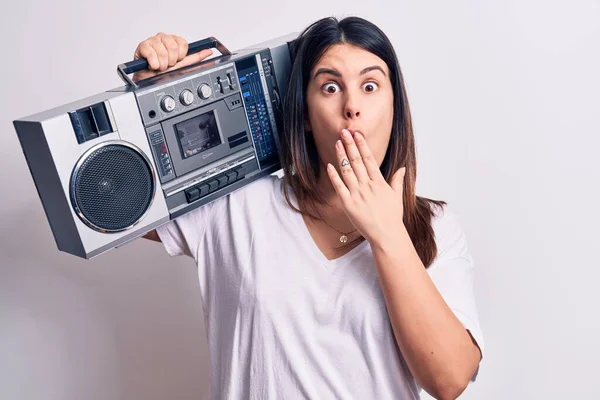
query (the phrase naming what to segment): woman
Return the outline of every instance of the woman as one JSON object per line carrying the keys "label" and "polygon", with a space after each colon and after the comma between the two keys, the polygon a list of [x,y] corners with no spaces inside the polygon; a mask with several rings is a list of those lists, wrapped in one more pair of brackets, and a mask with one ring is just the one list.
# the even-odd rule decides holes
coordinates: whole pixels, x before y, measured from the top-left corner
{"label": "woman", "polygon": [[[461,227],[443,202],[426,199],[415,195],[416,161],[410,114],[401,71],[392,45],[384,33],[368,21],[353,16],[340,21],[330,17],[315,22],[301,34],[292,50],[294,59],[284,109],[284,129],[281,134],[283,178],[267,177],[163,226],[146,237],[162,241],[169,254],[193,256],[198,266],[210,356],[212,398],[293,399],[301,398],[418,399],[420,387],[439,399],[455,399],[477,375],[483,345],[473,293],[473,264]],[[160,34],[140,43],[134,56],[148,58],[149,69],[136,78],[203,60],[211,54],[210,50],[186,57],[187,43],[177,36]]]}

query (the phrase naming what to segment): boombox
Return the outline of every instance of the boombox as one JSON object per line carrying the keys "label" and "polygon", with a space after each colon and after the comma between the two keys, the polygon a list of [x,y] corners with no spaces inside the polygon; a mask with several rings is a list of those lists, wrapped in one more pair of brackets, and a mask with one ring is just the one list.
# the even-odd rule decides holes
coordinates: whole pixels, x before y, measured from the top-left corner
{"label": "boombox", "polygon": [[282,102],[291,68],[290,46],[297,35],[291,34],[233,52],[213,37],[189,44],[188,54],[215,47],[221,54],[193,65],[170,71],[136,82],[132,81],[128,75],[147,68],[147,60],[141,59],[118,65],[117,71],[125,85],[99,94],[13,121],[21,146],[59,250],[84,258],[91,258],[139,237],[161,225],[280,169],[278,132],[282,129]]}

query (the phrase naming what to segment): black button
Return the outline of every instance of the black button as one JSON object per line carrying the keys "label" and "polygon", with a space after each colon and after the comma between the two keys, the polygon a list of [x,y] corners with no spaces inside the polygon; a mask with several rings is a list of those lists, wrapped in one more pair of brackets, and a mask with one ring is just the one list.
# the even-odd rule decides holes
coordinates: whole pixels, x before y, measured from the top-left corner
{"label": "black button", "polygon": [[219,187],[223,187],[227,185],[228,181],[228,177],[226,175],[222,175],[215,178],[219,181]]}
{"label": "black button", "polygon": [[238,179],[237,178],[238,175],[236,171],[232,170],[225,173],[225,174],[228,178],[228,182],[231,183]]}
{"label": "black button", "polygon": [[210,192],[210,188],[208,184],[204,183],[201,184],[195,187],[200,191],[199,197],[201,198],[205,196]]}
{"label": "black button", "polygon": [[218,189],[219,182],[215,179],[211,179],[206,182],[209,186],[209,192],[212,192]]}
{"label": "black button", "polygon": [[200,191],[197,188],[193,187],[185,190],[186,200],[187,198],[188,203],[196,200],[199,199],[200,195]]}
{"label": "black button", "polygon": [[244,177],[245,175],[245,171],[243,166],[239,166],[234,169],[237,173],[238,174],[237,179],[240,179]]}

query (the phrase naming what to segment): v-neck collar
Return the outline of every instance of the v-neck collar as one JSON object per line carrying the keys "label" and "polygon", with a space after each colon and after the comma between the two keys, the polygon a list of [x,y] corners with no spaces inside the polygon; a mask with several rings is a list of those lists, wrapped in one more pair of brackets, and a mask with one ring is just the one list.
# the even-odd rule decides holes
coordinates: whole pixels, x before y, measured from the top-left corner
{"label": "v-neck collar", "polygon": [[[313,258],[320,264],[328,270],[332,272],[337,266],[342,265],[353,259],[361,252],[364,247],[368,245],[368,241],[365,240],[344,254],[334,259],[328,259],[315,242],[303,218],[302,214],[294,210],[290,209],[290,211],[293,215],[292,219],[295,226],[295,230],[298,234],[298,239]],[[298,202],[294,192],[290,189],[289,191],[291,203],[298,208]],[[283,197],[283,190],[284,181],[281,177],[281,193]],[[285,200],[285,197],[283,201],[288,208],[289,206]]]}

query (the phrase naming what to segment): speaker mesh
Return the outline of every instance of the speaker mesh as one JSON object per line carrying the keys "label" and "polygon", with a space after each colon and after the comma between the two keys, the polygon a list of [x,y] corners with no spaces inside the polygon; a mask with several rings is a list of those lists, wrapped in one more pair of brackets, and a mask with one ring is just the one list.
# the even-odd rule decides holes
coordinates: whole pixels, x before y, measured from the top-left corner
{"label": "speaker mesh", "polygon": [[118,144],[110,144],[97,149],[87,156],[73,176],[71,190],[72,201],[79,209],[79,213],[83,216],[84,222],[88,222],[103,230],[114,231],[122,230],[134,224],[144,215],[151,203],[154,191],[154,182],[152,171],[145,158],[137,151],[127,146]]}

